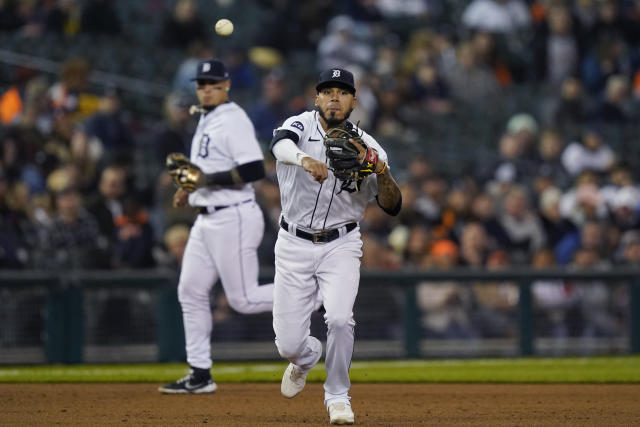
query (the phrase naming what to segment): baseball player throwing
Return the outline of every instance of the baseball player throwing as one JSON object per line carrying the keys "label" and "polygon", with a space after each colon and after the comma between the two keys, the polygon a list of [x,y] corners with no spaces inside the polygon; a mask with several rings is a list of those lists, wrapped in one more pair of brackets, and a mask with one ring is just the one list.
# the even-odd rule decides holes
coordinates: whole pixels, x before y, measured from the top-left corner
{"label": "baseball player throwing", "polygon": [[310,317],[319,292],[326,311],[324,316],[327,326],[325,402],[332,424],[353,424],[354,418],[348,393],[350,386],[349,370],[354,342],[353,307],[359,286],[361,245],[358,221],[362,219],[366,205],[375,198],[379,206],[389,215],[397,215],[401,207],[401,193],[387,166],[387,155],[375,139],[349,122],[348,118],[356,103],[353,74],[346,70],[337,68],[322,72],[317,86],[316,109],[289,118],[274,133],[271,149],[277,160],[277,174],[281,191],[282,212],[278,237],[275,249],[275,283],[273,321],[277,347],[281,356],[291,362],[285,370],[281,384],[281,393],[291,399],[303,389],[308,373],[322,356],[322,345],[317,338],[310,336]]}
{"label": "baseball player throwing", "polygon": [[201,116],[192,141],[190,159],[174,152],[167,159],[167,166],[178,188],[173,200],[175,206],[190,205],[197,208],[199,214],[192,228],[184,254],[178,289],[179,300],[182,308],[186,341],[187,360],[191,369],[189,374],[176,382],[160,387],[159,391],[165,393],[214,393],[217,387],[210,374],[212,364],[210,342],[212,319],[209,296],[213,285],[220,278],[230,307],[241,313],[257,313],[273,310],[273,284],[259,286],[257,248],[263,236],[264,222],[262,213],[255,201],[253,182],[265,176],[263,155],[255,136],[254,127],[243,109],[229,99],[230,80],[225,65],[217,59],[209,59],[199,63],[195,80]]}

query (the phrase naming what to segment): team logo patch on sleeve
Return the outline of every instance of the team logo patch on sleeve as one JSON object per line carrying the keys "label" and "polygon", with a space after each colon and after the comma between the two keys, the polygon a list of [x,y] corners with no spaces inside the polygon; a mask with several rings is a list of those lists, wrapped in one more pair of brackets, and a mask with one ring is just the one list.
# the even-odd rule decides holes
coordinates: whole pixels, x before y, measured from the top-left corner
{"label": "team logo patch on sleeve", "polygon": [[299,121],[295,121],[289,126],[299,129],[300,131],[304,131],[304,127],[302,123]]}

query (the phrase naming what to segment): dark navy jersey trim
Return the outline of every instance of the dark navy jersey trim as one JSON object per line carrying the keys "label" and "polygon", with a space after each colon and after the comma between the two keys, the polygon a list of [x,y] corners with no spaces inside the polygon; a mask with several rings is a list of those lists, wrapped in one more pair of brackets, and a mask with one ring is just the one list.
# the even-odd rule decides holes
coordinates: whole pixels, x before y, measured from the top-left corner
{"label": "dark navy jersey trim", "polygon": [[311,219],[309,224],[309,228],[312,228],[312,225],[315,214],[318,205],[319,197],[323,186],[323,182],[321,185],[320,183],[320,187],[317,194],[314,208],[312,214]]}
{"label": "dark navy jersey trim", "polygon": [[335,193],[335,191],[338,179],[334,176],[334,184],[333,188],[329,205],[326,212],[325,219],[323,225],[323,229],[327,228],[326,227],[326,223],[330,210]]}
{"label": "dark navy jersey trim", "polygon": [[273,154],[273,148],[275,144],[279,141],[283,139],[291,139],[297,145],[299,141],[299,136],[294,132],[290,130],[286,129],[278,129],[275,133],[270,143],[269,147],[269,151]]}

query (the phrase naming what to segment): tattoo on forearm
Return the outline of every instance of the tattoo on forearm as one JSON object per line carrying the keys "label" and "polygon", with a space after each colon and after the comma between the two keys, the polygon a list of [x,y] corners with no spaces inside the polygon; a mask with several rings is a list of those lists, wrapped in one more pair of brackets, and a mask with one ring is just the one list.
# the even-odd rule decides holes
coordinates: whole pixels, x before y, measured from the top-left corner
{"label": "tattoo on forearm", "polygon": [[388,169],[382,174],[377,176],[378,190],[378,200],[380,205],[388,209],[393,209],[398,203],[401,197],[401,193],[399,188],[392,176],[390,171]]}

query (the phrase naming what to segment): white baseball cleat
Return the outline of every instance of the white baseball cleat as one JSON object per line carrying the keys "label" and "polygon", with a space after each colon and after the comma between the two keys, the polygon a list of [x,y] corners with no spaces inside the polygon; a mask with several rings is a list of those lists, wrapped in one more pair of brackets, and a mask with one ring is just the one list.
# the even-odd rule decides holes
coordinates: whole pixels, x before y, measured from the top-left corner
{"label": "white baseball cleat", "polygon": [[292,398],[302,391],[306,383],[306,378],[307,374],[300,371],[298,369],[293,363],[290,363],[284,373],[282,378],[281,387],[281,391],[282,395],[288,398]]}
{"label": "white baseball cleat", "polygon": [[[309,371],[305,372],[301,371],[299,367],[292,363],[290,363],[284,372],[281,383],[281,391],[282,395],[288,398],[292,398],[302,391],[305,386],[307,376]],[[322,346],[321,342],[312,336],[315,346],[317,347],[316,352],[317,356],[315,360],[312,364],[312,368],[319,361],[322,355]]]}
{"label": "white baseball cleat", "polygon": [[329,405],[328,409],[330,417],[330,424],[339,425],[349,425],[354,424],[354,414],[349,404],[344,402],[336,402]]}

